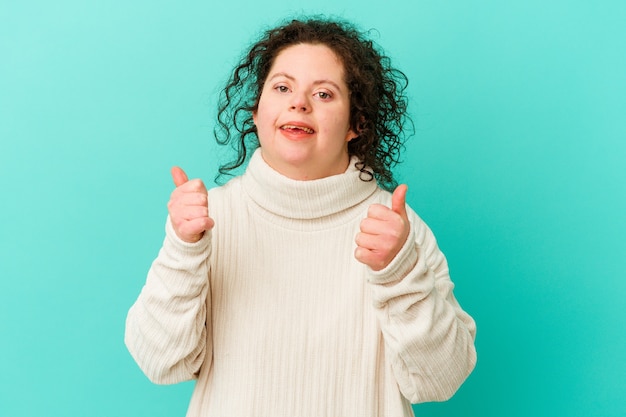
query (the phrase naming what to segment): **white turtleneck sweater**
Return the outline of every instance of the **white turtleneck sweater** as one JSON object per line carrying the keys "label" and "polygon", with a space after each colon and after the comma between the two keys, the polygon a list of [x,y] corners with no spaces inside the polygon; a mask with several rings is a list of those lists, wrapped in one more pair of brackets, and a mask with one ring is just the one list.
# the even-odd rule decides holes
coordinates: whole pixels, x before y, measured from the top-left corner
{"label": "white turtleneck sweater", "polygon": [[353,160],[346,173],[314,181],[296,181],[283,176],[269,168],[258,150],[253,156],[244,175],[209,191],[209,212],[216,226],[194,245],[178,239],[168,220],[162,249],[150,269],[145,285],[127,317],[125,341],[134,359],[153,382],[167,384],[197,378],[187,417],[337,417],[412,416],[410,403],[447,400],[458,388],[475,366],[475,323],[454,299],[446,261],[426,224],[408,207],[411,230],[409,239],[395,259],[382,271],[375,272],[354,259],[355,237],[371,203],[391,204],[391,195],[372,182],[361,181]]}

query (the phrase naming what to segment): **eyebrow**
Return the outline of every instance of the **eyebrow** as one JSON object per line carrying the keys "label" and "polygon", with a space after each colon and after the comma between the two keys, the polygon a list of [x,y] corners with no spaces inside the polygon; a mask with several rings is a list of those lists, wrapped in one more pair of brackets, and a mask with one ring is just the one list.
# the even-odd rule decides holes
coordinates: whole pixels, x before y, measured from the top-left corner
{"label": "eyebrow", "polygon": [[[343,93],[343,89],[335,82],[331,80],[327,79],[319,79],[321,80],[316,80],[312,83],[315,85],[326,84],[324,83],[329,84],[331,85],[339,91]],[[287,73],[283,72],[280,72],[275,74],[268,78],[268,82],[276,78],[280,77],[284,77],[292,81],[296,81],[295,77]]]}

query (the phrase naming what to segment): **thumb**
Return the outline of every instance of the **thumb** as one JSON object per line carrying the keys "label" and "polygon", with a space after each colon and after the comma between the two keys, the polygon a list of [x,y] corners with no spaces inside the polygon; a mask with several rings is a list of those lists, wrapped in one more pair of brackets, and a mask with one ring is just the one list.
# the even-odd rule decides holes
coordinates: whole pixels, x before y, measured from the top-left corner
{"label": "thumb", "polygon": [[175,185],[177,187],[187,182],[188,178],[186,174],[180,167],[176,166],[173,166],[171,170],[171,174]]}
{"label": "thumb", "polygon": [[397,213],[401,216],[405,218],[407,217],[406,208],[406,194],[409,187],[405,184],[400,184],[394,191],[392,195],[391,210]]}

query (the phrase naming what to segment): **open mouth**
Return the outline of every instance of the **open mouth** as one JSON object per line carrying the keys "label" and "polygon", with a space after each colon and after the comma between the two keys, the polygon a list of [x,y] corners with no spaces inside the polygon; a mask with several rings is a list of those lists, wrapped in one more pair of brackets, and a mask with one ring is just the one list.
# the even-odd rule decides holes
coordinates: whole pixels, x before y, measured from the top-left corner
{"label": "open mouth", "polygon": [[313,134],[314,130],[305,126],[289,125],[284,125],[279,128],[282,130],[286,130],[294,132],[301,132],[309,134]]}

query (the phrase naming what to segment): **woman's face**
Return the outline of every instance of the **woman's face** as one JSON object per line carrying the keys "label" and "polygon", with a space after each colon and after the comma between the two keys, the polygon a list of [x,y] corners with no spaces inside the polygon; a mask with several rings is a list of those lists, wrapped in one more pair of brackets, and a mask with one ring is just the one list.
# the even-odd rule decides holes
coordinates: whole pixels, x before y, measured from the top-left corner
{"label": "woman's face", "polygon": [[340,60],[330,48],[321,44],[297,44],[287,48],[278,54],[267,76],[260,96],[257,110],[253,114],[253,119],[256,126],[263,158],[273,169],[290,178],[300,180],[312,180],[342,173],[346,170],[349,162],[347,143],[357,136],[350,128],[350,93],[344,79],[344,69]]}

